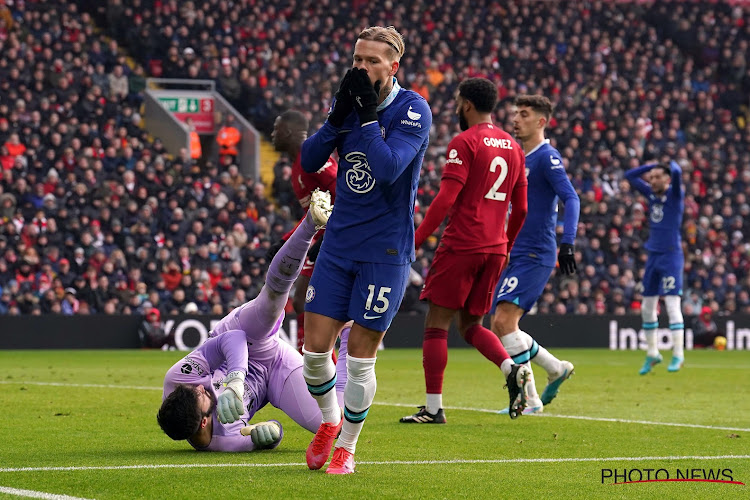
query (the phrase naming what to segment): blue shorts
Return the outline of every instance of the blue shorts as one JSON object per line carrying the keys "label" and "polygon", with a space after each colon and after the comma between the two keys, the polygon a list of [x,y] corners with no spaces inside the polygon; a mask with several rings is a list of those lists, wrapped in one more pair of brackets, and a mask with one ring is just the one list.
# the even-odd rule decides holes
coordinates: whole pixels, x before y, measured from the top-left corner
{"label": "blue shorts", "polygon": [[525,257],[511,258],[509,265],[505,268],[495,289],[491,311],[493,315],[499,302],[509,302],[517,305],[525,311],[529,311],[535,304],[541,295],[549,279],[554,267],[542,265],[538,260]]}
{"label": "blue shorts", "polygon": [[680,251],[670,253],[650,252],[647,259],[643,281],[643,296],[655,296],[682,295],[684,263],[684,254]]}
{"label": "blue shorts", "polygon": [[410,264],[396,265],[355,261],[331,255],[322,249],[315,263],[315,267],[307,290],[305,311],[320,314],[341,321],[353,320],[358,324],[370,329],[382,332],[387,330],[399,308],[405,292],[409,276]]}

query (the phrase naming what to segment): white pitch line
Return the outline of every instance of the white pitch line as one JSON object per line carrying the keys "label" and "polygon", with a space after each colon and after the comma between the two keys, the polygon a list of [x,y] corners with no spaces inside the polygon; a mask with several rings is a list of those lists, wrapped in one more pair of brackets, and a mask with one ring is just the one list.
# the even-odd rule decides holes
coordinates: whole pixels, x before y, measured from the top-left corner
{"label": "white pitch line", "polygon": [[[565,463],[588,462],[613,462],[697,460],[750,459],[750,455],[721,455],[719,456],[654,456],[632,457],[581,457],[559,458],[527,458],[505,459],[464,459],[442,460],[423,460],[405,461],[401,460],[389,461],[358,461],[357,465],[440,465],[463,464],[504,464],[527,463]],[[218,468],[238,467],[253,468],[294,467],[306,467],[306,463],[235,463],[213,464],[198,463],[192,464],[152,464],[109,466],[76,466],[40,467],[0,468],[0,472],[35,472],[80,471],[158,469]]]}
{"label": "white pitch line", "polygon": [[0,493],[3,493],[16,496],[49,500],[89,500],[80,497],[76,497],[65,495],[48,493],[39,491],[12,488],[0,486]]}
{"label": "white pitch line", "polygon": [[[750,428],[746,428],[670,422],[662,422],[600,417],[582,416],[544,413],[527,417],[532,418],[544,417],[551,418],[562,418],[604,422],[677,427],[705,429],[712,430],[722,430],[744,432],[750,432]],[[71,387],[98,388],[115,389],[148,390],[161,391],[162,387],[142,386],[128,386],[109,384],[82,384],[72,383],[50,382],[6,381],[0,381],[0,384],[10,384]],[[491,413],[495,414],[499,412],[497,409],[446,406],[443,408],[451,410]],[[397,403],[387,402],[373,402],[373,405],[396,407],[415,408],[414,404]]]}
{"label": "white pitch line", "polygon": [[117,389],[144,390],[157,390],[161,391],[162,387],[146,386],[133,386],[109,384],[86,384],[76,383],[54,382],[19,381],[7,380],[1,380],[0,384],[19,385],[30,385],[47,386],[68,387],[96,388]]}

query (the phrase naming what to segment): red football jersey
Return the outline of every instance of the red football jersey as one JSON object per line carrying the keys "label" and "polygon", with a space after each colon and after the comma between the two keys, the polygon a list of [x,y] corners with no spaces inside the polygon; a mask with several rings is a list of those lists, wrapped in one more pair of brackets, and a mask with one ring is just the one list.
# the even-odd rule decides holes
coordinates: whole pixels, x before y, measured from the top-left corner
{"label": "red football jersey", "polygon": [[295,193],[302,207],[306,210],[309,206],[311,194],[317,188],[323,191],[330,191],[332,203],[335,199],[335,192],[338,164],[331,156],[322,168],[313,173],[307,173],[302,169],[300,156],[299,153],[292,166],[292,185]]}
{"label": "red football jersey", "polygon": [[504,253],[506,248],[506,220],[514,190],[524,189],[527,184],[525,169],[525,158],[522,148],[508,133],[490,123],[481,123],[472,127],[455,137],[448,146],[446,162],[442,177],[459,181],[464,185],[449,213],[449,221],[440,243],[455,251],[483,253]]}

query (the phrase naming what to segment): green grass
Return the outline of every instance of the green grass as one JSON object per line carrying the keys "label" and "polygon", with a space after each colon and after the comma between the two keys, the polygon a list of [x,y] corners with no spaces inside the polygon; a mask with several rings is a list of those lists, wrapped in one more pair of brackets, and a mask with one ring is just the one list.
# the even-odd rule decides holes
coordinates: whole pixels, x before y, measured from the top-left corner
{"label": "green grass", "polygon": [[[420,351],[391,349],[380,353],[377,366],[378,392],[359,442],[356,475],[335,478],[306,468],[303,453],[312,435],[269,406],[257,416],[282,420],[286,438],[276,450],[242,454],[196,453],[184,442],[173,442],[163,435],[155,421],[163,372],[184,353],[153,351],[0,351],[0,404],[4,411],[0,433],[0,487],[22,489],[76,497],[103,499],[213,498],[221,500],[259,498],[658,498],[749,498],[750,489],[750,352],[688,351],[686,365],[680,373],[668,374],[665,362],[647,377],[636,374],[644,357],[642,352],[613,352],[602,350],[554,350],[557,355],[576,364],[576,375],[563,385],[560,396],[546,409],[544,416],[525,416],[514,421],[493,412],[508,402],[498,370],[472,349],[450,351],[444,394],[448,425],[400,425],[397,418],[413,412],[424,400]],[[674,477],[677,469],[731,469],[732,478],[749,486],[698,482],[670,482],[619,485],[601,484],[602,469],[665,469]],[[9,471],[21,467],[83,467],[78,470]],[[537,366],[538,388],[543,389],[545,375]],[[646,422],[689,424],[708,427],[666,426]],[[139,465],[161,466],[157,468],[120,468]],[[414,461],[443,461],[417,465]],[[561,418],[577,415],[588,419]],[[689,458],[737,456],[733,458]],[[630,456],[633,460],[611,460]]]}

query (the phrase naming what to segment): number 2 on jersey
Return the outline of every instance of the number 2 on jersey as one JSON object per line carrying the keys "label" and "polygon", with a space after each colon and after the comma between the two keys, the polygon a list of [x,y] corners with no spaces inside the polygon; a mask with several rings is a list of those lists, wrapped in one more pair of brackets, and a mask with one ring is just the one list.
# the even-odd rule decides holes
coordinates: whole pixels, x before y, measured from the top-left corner
{"label": "number 2 on jersey", "polygon": [[496,180],[491,188],[485,196],[488,199],[498,201],[505,201],[508,193],[502,192],[498,192],[507,176],[508,172],[508,165],[506,161],[503,157],[498,156],[493,159],[490,165],[490,172],[494,173],[499,165],[500,167],[500,172]]}

